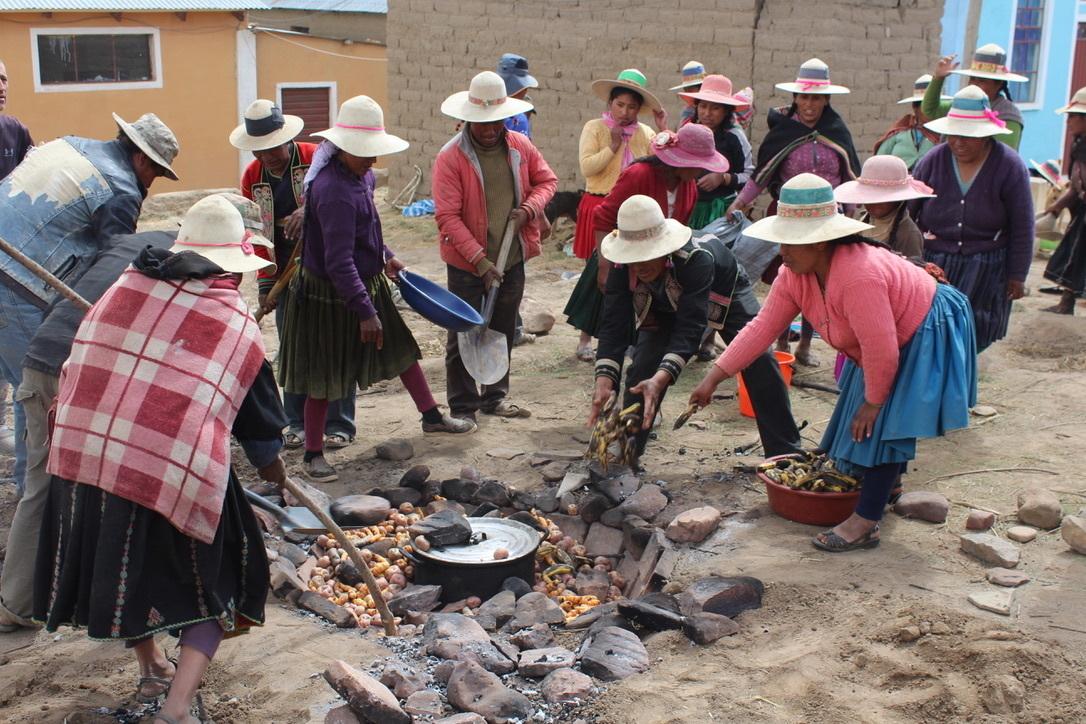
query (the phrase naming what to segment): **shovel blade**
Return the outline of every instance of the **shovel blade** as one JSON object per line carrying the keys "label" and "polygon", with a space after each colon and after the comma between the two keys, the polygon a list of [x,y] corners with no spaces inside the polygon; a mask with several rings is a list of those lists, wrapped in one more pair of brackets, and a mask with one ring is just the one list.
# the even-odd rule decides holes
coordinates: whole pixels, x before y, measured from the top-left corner
{"label": "shovel blade", "polygon": [[490,385],[499,382],[509,370],[509,352],[506,335],[487,329],[480,333],[475,330],[458,334],[458,346],[464,367],[476,382],[482,385]]}

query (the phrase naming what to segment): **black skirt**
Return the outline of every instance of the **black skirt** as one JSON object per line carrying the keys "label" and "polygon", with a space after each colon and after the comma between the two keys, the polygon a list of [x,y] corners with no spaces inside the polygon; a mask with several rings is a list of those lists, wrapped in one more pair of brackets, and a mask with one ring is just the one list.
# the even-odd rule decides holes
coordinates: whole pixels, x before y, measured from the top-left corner
{"label": "black skirt", "polygon": [[1077,294],[1081,295],[1086,288],[1086,222],[1086,204],[1080,204],[1060,243],[1050,259],[1044,272],[1044,277]]}

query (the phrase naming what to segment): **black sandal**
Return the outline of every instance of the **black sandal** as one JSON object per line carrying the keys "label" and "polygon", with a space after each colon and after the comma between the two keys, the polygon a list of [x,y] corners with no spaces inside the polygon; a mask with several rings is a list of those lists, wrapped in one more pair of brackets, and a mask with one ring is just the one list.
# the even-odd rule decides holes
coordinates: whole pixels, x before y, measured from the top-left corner
{"label": "black sandal", "polygon": [[812,537],[812,544],[821,550],[833,553],[840,553],[854,550],[874,548],[880,544],[880,538],[876,537],[879,531],[879,527],[877,523],[872,529],[856,540],[851,542],[847,541],[830,529],[823,532],[819,535],[825,537],[825,541],[820,540],[819,536]]}

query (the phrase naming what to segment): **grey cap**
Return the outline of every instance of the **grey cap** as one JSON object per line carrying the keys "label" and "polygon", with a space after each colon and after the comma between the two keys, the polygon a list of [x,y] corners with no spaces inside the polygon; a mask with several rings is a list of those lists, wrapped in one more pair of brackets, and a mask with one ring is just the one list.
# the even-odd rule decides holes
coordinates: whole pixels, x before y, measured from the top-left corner
{"label": "grey cap", "polygon": [[154,113],[145,113],[131,124],[123,120],[117,113],[112,113],[113,118],[122,132],[142,151],[154,162],[165,170],[167,176],[174,180],[179,180],[171,165],[179,152],[179,144],[175,135]]}

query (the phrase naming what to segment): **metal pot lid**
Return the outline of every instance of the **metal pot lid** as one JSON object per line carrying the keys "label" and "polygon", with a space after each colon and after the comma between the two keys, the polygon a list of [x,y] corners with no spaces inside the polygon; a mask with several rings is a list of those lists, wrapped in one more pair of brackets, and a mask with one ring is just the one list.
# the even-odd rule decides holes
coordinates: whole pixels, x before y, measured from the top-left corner
{"label": "metal pot lid", "polygon": [[[517,521],[497,518],[468,518],[473,531],[472,540],[478,542],[432,549],[425,552],[415,550],[416,555],[435,561],[463,565],[477,565],[501,563],[521,558],[535,552],[542,539],[542,535],[538,530]],[[505,548],[509,554],[506,559],[494,559],[494,552],[500,548]]]}

